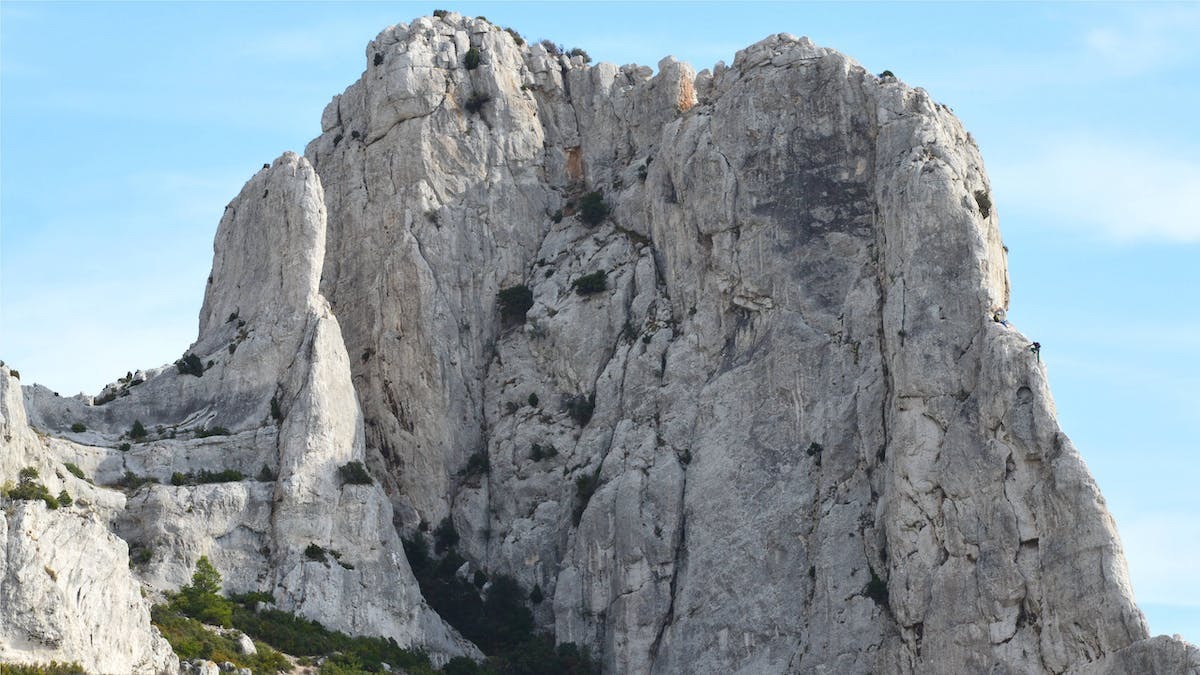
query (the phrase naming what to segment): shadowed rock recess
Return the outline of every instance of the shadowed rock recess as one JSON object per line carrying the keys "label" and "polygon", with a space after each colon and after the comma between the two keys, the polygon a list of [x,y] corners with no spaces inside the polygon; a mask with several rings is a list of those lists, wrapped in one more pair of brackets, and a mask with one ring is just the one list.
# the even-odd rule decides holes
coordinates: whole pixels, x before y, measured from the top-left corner
{"label": "shadowed rock recess", "polygon": [[[1057,425],[1045,369],[1020,331],[990,319],[1009,299],[1006,260],[982,160],[972,139],[946,107],[890,76],[879,79],[842,54],[780,33],[699,74],[669,57],[651,68],[589,63],[486,22],[450,13],[388,28],[367,46],[363,77],[331,101],[303,157],[287,153],[252,177],[221,219],[197,339],[178,364],[130,374],[95,397],[62,398],[38,385],[23,388],[1,367],[4,479],[35,466],[50,490],[76,494],[75,506],[51,511],[41,501],[9,501],[0,524],[0,661],[72,660],[101,672],[169,672],[178,663],[150,624],[143,594],[179,589],[203,554],[220,570],[227,592],[270,591],[277,606],[351,634],[386,636],[444,659],[481,652],[433,610],[412,572],[401,541],[453,544],[463,578],[513,577],[530,602],[537,629],[590,649],[607,673],[1200,673],[1200,651],[1178,639],[1151,637],[1133,598],[1115,526],[1081,457]],[[225,469],[258,479],[208,483],[171,477]],[[348,481],[338,468],[362,460],[375,480]],[[305,553],[312,544],[341,556],[320,561]],[[129,489],[128,473],[159,482]]]}

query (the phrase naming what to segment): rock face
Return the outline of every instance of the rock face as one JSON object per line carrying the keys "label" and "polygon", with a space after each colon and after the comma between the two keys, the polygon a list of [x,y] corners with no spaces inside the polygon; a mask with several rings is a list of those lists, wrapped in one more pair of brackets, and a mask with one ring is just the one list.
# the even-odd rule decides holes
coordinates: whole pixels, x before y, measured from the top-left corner
{"label": "rock face", "polygon": [[15,501],[0,513],[0,662],[79,662],[97,673],[175,673],[179,664],[168,643],[151,627],[149,607],[130,571],[126,543],[108,531],[102,514],[120,495],[97,499],[99,491],[67,471],[28,427],[19,384],[5,367],[0,365],[0,440],[4,441],[0,461],[0,474],[9,481],[28,466],[38,470],[40,480],[54,496],[65,490],[75,499],[74,508],[49,509],[42,501]]}
{"label": "rock face", "polygon": [[[367,47],[367,72],[325,110],[322,135],[306,151],[325,185],[331,225],[322,287],[343,323],[374,465],[389,472],[394,502],[407,527],[451,514],[474,561],[553,591],[553,607],[537,610],[559,639],[593,645],[611,672],[963,672],[993,669],[1063,672],[1147,638],[1146,624],[1132,601],[1115,529],[1080,458],[1057,427],[1043,369],[1022,335],[989,320],[1009,300],[1005,259],[981,159],[972,140],[946,108],[891,78],[880,80],[836,52],[781,34],[740,52],[732,66],[694,76],[687,66],[664,59],[657,70],[596,65],[523,46],[485,21],[452,16],[388,28]],[[496,308],[497,291],[523,283],[534,303],[522,325],[506,325]],[[571,212],[594,189],[613,207],[612,218],[590,228]],[[586,297],[573,292],[573,281],[598,270],[607,274],[607,290]],[[569,397],[594,398],[594,414],[582,427],[559,403]],[[486,448],[491,470],[483,480],[459,475],[470,454]],[[584,503],[575,481],[594,479],[599,486]],[[469,47],[483,55],[478,69],[463,65]],[[533,445],[555,447],[555,457],[536,460]]]}
{"label": "rock face", "polygon": [[[158,482],[134,491],[123,507],[110,514],[116,531],[143,553],[138,575],[155,590],[173,590],[188,582],[197,559],[206,554],[222,574],[227,592],[268,591],[279,606],[348,633],[391,637],[403,646],[423,647],[442,655],[478,654],[425,605],[404,556],[388,500],[378,484],[349,484],[338,469],[365,456],[362,425],[338,322],[318,289],[325,243],[325,210],[320,182],[307,160],[289,152],[253,177],[227,209],[218,229],[213,270],[201,315],[199,338],[188,351],[196,365],[158,369],[117,399],[97,406],[32,388],[27,401],[35,426],[61,429],[81,420],[90,447],[71,444],[60,453],[103,484],[115,484],[128,473]],[[187,473],[238,471],[249,479],[191,485]],[[149,430],[144,440],[129,432],[137,421]],[[311,554],[313,545],[329,555]]]}
{"label": "rock face", "polygon": [[[452,14],[388,28],[368,45],[363,77],[332,101],[304,158],[287,154],[252,179],[221,220],[195,354],[202,377],[159,368],[114,385],[102,406],[27,388],[31,423],[71,439],[51,441],[56,453],[110,484],[128,471],[169,482],[172,473],[233,468],[263,481],[144,488],[109,508],[118,533],[152,552],[137,574],[155,589],[177,588],[203,553],[215,562],[231,591],[271,589],[280,605],[350,632],[384,635],[443,654],[477,654],[422,602],[392,523],[408,536],[448,516],[463,537],[458,549],[473,565],[543,590],[548,600],[534,607],[538,625],[600,654],[606,672],[1063,673],[1197,672],[1200,654],[1180,640],[1153,638],[1133,601],[1116,531],[1084,463],[1057,425],[1043,366],[1022,334],[990,319],[1009,299],[1005,256],[979,150],[947,108],[890,77],[881,80],[839,53],[781,33],[739,52],[734,62],[699,74],[669,58],[650,68],[597,64],[523,44],[487,21]],[[337,467],[364,457],[381,485],[342,485]],[[499,291],[528,288],[528,311],[501,311]],[[114,450],[136,419],[153,429],[150,441]],[[340,552],[342,564],[309,560],[303,552],[312,543]]]}

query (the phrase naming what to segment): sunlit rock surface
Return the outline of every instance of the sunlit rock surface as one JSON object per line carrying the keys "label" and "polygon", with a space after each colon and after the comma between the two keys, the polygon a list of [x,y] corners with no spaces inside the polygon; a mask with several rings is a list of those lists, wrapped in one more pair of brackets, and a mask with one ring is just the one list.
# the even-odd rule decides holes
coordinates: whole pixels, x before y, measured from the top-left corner
{"label": "sunlit rock surface", "polygon": [[[304,158],[288,153],[252,178],[222,219],[194,353],[204,375],[182,374],[173,366],[139,372],[105,390],[107,402],[60,398],[35,385],[24,392],[30,417],[53,455],[111,484],[129,472],[159,479],[128,496],[97,496],[119,536],[152,552],[134,571],[150,587],[167,591],[185,582],[198,555],[209,555],[233,591],[270,589],[282,606],[349,632],[386,635],[444,656],[478,653],[424,605],[398,540],[449,516],[463,538],[458,550],[475,566],[545,592],[534,616],[561,641],[590,646],[608,672],[1053,673],[1196,673],[1197,649],[1171,637],[1152,638],[1133,598],[1114,524],[1079,454],[1058,427],[1044,367],[1020,330],[991,320],[1010,301],[1006,262],[987,176],[975,142],[946,107],[891,77],[878,78],[844,55],[786,34],[771,36],[701,74],[667,57],[657,67],[599,65],[515,38],[487,21],[452,14],[389,27],[367,46],[363,77],[331,101]],[[251,480],[172,487],[173,472],[237,469]],[[523,284],[534,300],[524,317],[503,317],[496,293]],[[342,485],[337,467],[364,457],[378,484]],[[338,551],[345,565],[305,558],[310,543]],[[135,419],[145,423],[150,439],[119,450]],[[590,214],[583,207],[594,191],[610,209]],[[469,459],[483,456],[489,471],[467,471]],[[464,65],[471,47],[481,55],[477,69]],[[603,288],[578,284],[603,272]]]}

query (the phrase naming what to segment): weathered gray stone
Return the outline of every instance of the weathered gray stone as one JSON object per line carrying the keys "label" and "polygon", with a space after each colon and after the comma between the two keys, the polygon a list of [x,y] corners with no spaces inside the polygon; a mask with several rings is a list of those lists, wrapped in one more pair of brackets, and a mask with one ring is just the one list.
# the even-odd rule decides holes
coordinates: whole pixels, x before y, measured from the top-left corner
{"label": "weathered gray stone", "polygon": [[20,387],[7,368],[0,365],[0,483],[15,484],[20,470],[29,466],[38,470],[39,480],[54,496],[65,490],[74,495],[74,505],[51,510],[41,501],[9,501],[0,513],[0,662],[41,663],[52,661],[85,663],[95,672],[150,673],[174,672],[179,664],[169,645],[150,624],[149,606],[141,595],[141,587],[129,571],[126,543],[109,532],[101,513],[87,503],[100,491],[71,475],[27,426]]}
{"label": "weathered gray stone", "polygon": [[[449,14],[390,27],[368,45],[364,75],[329,104],[304,158],[289,153],[253,177],[222,218],[197,341],[188,351],[212,367],[196,378],[167,365],[113,384],[95,402],[26,387],[30,422],[59,437],[78,420],[88,431],[48,440],[46,465],[70,460],[105,484],[132,470],[163,482],[124,496],[89,486],[92,509],[131,541],[155,545],[139,576],[163,591],[185,583],[199,554],[213,558],[231,591],[270,589],[279,605],[348,632],[387,635],[436,655],[479,654],[423,604],[392,524],[411,536],[449,516],[459,532],[467,573],[509,574],[547,599],[533,608],[538,626],[594,650],[608,672],[1083,673],[1196,672],[1196,648],[1175,639],[1151,638],[1133,599],[1116,530],[1084,462],[1057,425],[1044,367],[1020,332],[990,319],[1010,302],[1006,262],[983,162],[973,141],[947,108],[893,78],[877,79],[848,57],[786,34],[773,35],[700,75],[668,57],[657,68],[596,64],[524,44],[486,21]],[[254,475],[262,465],[277,479],[170,487],[172,473],[230,468]],[[500,316],[497,292],[527,285],[534,301],[523,320]],[[364,458],[381,485],[342,485],[335,468]],[[611,209],[585,224],[583,197],[596,190]],[[118,449],[135,419],[151,428],[151,440]],[[342,555],[322,564],[303,555],[311,542]],[[585,293],[576,282],[600,271],[604,288]],[[486,453],[488,471],[465,470],[476,453]],[[462,62],[471,47],[482,55],[475,70]],[[196,437],[219,425],[231,435]]]}
{"label": "weathered gray stone", "polygon": [[243,633],[238,632],[235,638],[238,644],[238,647],[241,653],[247,655],[257,655],[257,649],[252,639]]}
{"label": "weathered gray stone", "polygon": [[[502,33],[454,15],[391,28],[375,40],[401,63],[431,64],[420,83],[373,65],[326,110],[324,133],[306,149],[330,196],[330,238],[322,287],[342,322],[367,425],[372,464],[389,472],[389,490],[407,528],[452,514],[468,559],[552,594],[536,615],[563,640],[592,645],[612,672],[744,671],[957,672],[1002,668],[1062,671],[1146,638],[1146,625],[1133,603],[1114,528],[1079,457],[1057,428],[1043,370],[1021,335],[989,321],[992,308],[1008,306],[1006,264],[981,158],[972,140],[946,108],[892,78],[881,81],[842,55],[782,33],[743,50],[732,65],[700,76],[667,59],[653,78],[644,70],[558,60],[539,45],[519,49]],[[588,190],[603,191],[613,218],[594,228],[555,213]],[[496,291],[523,282],[535,299],[523,326],[503,326],[495,307]],[[451,93],[414,116],[388,112],[381,125],[372,101],[428,100],[431,91]],[[563,396],[595,396],[595,415],[582,430],[559,406]],[[608,272],[607,292],[576,296],[570,283],[596,269]],[[575,526],[576,479],[595,475],[599,484]],[[460,475],[470,454],[486,447],[491,469],[485,477]],[[485,56],[475,72],[460,65],[468,44]],[[475,115],[462,108],[474,92],[491,98]],[[554,445],[556,457],[533,461],[531,445]]]}
{"label": "weathered gray stone", "polygon": [[[257,174],[227,208],[215,243],[214,272],[205,296],[198,339],[186,353],[198,355],[205,368],[200,377],[169,367],[151,371],[146,382],[101,407],[32,390],[26,401],[36,425],[47,429],[66,419],[86,419],[94,445],[64,444],[62,455],[110,485],[128,472],[156,479],[159,484],[139,488],[109,514],[117,533],[148,553],[136,569],[155,590],[172,591],[189,581],[197,558],[207,555],[222,574],[227,591],[270,591],[278,606],[347,633],[389,636],[402,645],[427,648],[439,654],[478,654],[477,650],[451,630],[423,603],[393,526],[391,505],[378,485],[344,485],[338,467],[364,457],[362,424],[338,323],[318,289],[324,250],[325,210],[319,178],[305,159],[290,153]],[[198,485],[171,485],[191,473],[239,470],[246,480]],[[143,422],[152,441],[128,437],[135,420]],[[332,553],[324,562],[311,559],[304,551],[314,544]]]}

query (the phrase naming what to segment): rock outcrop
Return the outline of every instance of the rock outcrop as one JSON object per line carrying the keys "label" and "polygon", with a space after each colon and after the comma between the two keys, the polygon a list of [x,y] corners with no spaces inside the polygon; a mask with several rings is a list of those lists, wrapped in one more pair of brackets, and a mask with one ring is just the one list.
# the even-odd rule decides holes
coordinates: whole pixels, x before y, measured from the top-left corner
{"label": "rock outcrop", "polygon": [[[43,389],[31,389],[27,402],[36,427],[61,429],[75,422],[85,425],[84,444],[71,444],[59,453],[105,485],[119,484],[126,475],[153,482],[135,490],[111,517],[116,531],[142,552],[138,575],[155,590],[173,591],[189,581],[196,559],[205,554],[221,572],[227,592],[271,592],[278,606],[347,633],[383,636],[444,655],[478,654],[425,605],[404,556],[388,500],[378,484],[347,483],[340,468],[364,457],[363,428],[338,323],[318,289],[325,242],[325,210],[319,178],[305,159],[289,152],[253,177],[227,209],[218,229],[213,269],[201,314],[200,334],[178,366],[149,371],[145,382],[124,389],[124,395],[101,405],[57,397]],[[246,480],[195,483],[189,477],[204,473],[239,472]],[[145,439],[131,432],[135,421],[147,429]]]}
{"label": "rock outcrop", "polygon": [[[383,635],[445,655],[478,654],[424,604],[398,541],[448,517],[462,536],[459,551],[471,565],[545,591],[534,617],[560,641],[590,646],[609,672],[1064,673],[1198,672],[1197,649],[1173,638],[1152,638],[1131,594],[1116,529],[1080,456],[1058,427],[1043,365],[1019,331],[991,320],[1010,300],[1004,250],[979,149],[947,108],[891,77],[878,78],[835,51],[781,33],[739,52],[733,64],[698,73],[667,57],[657,68],[597,64],[524,41],[486,21],[450,13],[388,28],[367,46],[364,76],[332,101],[304,158],[289,153],[253,177],[222,219],[197,340],[180,366],[147,371],[112,386],[101,404],[26,389],[31,423],[68,439],[52,441],[54,452],[108,484],[131,472],[169,483],[174,472],[234,469],[263,480],[144,488],[109,508],[117,533],[151,552],[137,574],[156,590],[178,588],[200,554],[211,557],[231,590],[270,590],[280,605],[349,632]],[[342,485],[337,467],[364,458],[381,485]],[[135,420],[146,422],[152,440],[118,449]],[[529,299],[528,308],[502,311],[497,295],[508,288]],[[313,543],[342,556],[322,564],[304,555]]]}
{"label": "rock outcrop", "polygon": [[[1005,256],[976,144],[946,108],[892,78],[876,79],[847,57],[783,34],[741,51],[732,65],[699,74],[667,58],[657,69],[595,65],[517,42],[490,23],[451,15],[389,28],[368,46],[364,77],[329,104],[321,134],[306,150],[327,188],[331,231],[322,287],[343,322],[374,465],[388,470],[393,499],[408,528],[452,514],[471,560],[554,593],[538,618],[562,640],[592,645],[612,672],[806,672],[962,672],[998,668],[1061,673],[1147,638],[1146,624],[1133,603],[1115,530],[1079,456],[1057,427],[1043,368],[1020,333],[990,321],[992,310],[1009,303]],[[534,300],[522,326],[505,325],[496,305],[496,292],[521,284]],[[612,218],[590,228],[571,214],[588,191],[600,191],[612,208]],[[575,280],[604,271],[608,289],[593,296],[572,292]],[[491,471],[484,479],[461,475],[470,455],[485,447]],[[563,400],[595,402],[582,426],[561,404]],[[464,65],[471,47],[483,55],[477,69]],[[533,446],[556,448],[551,459],[537,459]]]}
{"label": "rock outcrop", "polygon": [[120,508],[121,495],[105,495],[71,473],[49,450],[46,443],[28,428],[19,383],[0,365],[0,438],[3,442],[0,471],[5,481],[13,481],[23,469],[34,468],[51,495],[72,494],[73,505],[52,510],[43,501],[15,501],[0,513],[0,662],[38,663],[51,661],[87,663],[90,671],[106,673],[175,673],[179,664],[169,645],[150,624],[150,607],[140,594],[141,586],[130,572],[127,544],[108,530],[103,515],[108,508]]}

